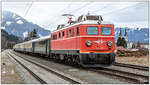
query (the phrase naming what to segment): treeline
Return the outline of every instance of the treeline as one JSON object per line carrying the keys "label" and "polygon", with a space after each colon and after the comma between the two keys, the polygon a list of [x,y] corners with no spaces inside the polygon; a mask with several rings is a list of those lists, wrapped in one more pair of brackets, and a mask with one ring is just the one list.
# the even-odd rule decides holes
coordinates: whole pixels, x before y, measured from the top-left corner
{"label": "treeline", "polygon": [[39,37],[37,33],[37,30],[35,28],[32,32],[28,33],[28,36],[24,38],[24,42],[27,41],[34,39]]}
{"label": "treeline", "polygon": [[1,29],[1,48],[4,49],[9,49],[13,48],[13,44],[14,45],[17,43],[19,43],[23,41],[22,38],[18,37],[14,35],[10,35],[3,29]]}

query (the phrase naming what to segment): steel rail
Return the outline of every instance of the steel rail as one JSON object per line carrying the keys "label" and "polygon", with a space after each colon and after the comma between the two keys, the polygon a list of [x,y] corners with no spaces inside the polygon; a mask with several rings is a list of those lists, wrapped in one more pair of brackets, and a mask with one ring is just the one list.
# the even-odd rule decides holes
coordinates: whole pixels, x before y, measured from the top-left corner
{"label": "steel rail", "polygon": [[104,68],[102,69],[90,69],[90,70],[98,73],[102,73],[114,76],[119,77],[120,77],[129,81],[131,81],[137,84],[145,84],[149,83],[149,76],[148,76],[137,74],[132,73],[118,70],[108,68]]}
{"label": "steel rail", "polygon": [[132,68],[142,70],[149,71],[149,67],[136,65],[128,64],[115,62],[113,65],[117,66],[124,67]]}
{"label": "steel rail", "polygon": [[45,81],[37,75],[31,70],[26,66],[24,65],[18,60],[10,54],[6,54],[10,57],[11,57],[17,62],[24,68],[36,79],[42,84],[47,84],[47,82]]}
{"label": "steel rail", "polygon": [[[86,83],[86,82],[79,80],[76,79],[68,75],[63,74],[65,73],[60,73],[55,70],[50,68],[46,66],[31,60],[23,57],[19,56],[20,57],[27,61],[32,63],[38,66],[39,67],[40,67],[48,71],[49,72],[50,72],[64,79],[65,80],[71,82],[69,83],[78,84]],[[13,54],[17,56],[17,54],[14,54],[13,52]]]}

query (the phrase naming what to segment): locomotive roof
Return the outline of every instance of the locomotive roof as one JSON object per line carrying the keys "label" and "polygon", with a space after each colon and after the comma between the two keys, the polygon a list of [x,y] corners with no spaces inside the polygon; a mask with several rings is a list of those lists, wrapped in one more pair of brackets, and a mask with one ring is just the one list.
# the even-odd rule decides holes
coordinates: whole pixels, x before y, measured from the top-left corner
{"label": "locomotive roof", "polygon": [[[98,21],[96,20],[87,20],[85,21],[80,22],[70,25],[68,23],[68,25],[60,29],[56,30],[55,29],[52,33],[62,30],[63,30],[70,27],[78,25],[91,24],[98,24]],[[106,21],[101,21],[101,24],[112,24],[113,26],[113,23]]]}
{"label": "locomotive roof", "polygon": [[49,34],[48,36],[44,36],[39,38],[28,41],[21,43],[15,45],[18,45],[25,44],[33,42],[36,42],[44,40],[51,38],[51,36]]}

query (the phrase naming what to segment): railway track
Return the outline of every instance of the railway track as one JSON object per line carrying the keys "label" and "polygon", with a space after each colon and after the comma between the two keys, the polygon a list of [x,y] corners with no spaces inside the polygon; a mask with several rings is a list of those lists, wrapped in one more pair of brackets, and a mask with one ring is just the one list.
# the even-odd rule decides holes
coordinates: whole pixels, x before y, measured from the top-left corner
{"label": "railway track", "polygon": [[113,65],[117,66],[124,67],[132,68],[142,70],[149,71],[149,67],[144,66],[134,65],[122,63],[115,62]]}
{"label": "railway track", "polygon": [[26,66],[23,64],[18,60],[16,58],[9,54],[7,54],[8,56],[12,58],[17,62],[24,68],[37,80],[42,84],[47,84],[47,82],[45,81],[37,75],[31,70]]}
{"label": "railway track", "polygon": [[[71,76],[63,73],[55,70],[55,69],[50,68],[46,66],[36,62],[26,58],[19,56],[20,57],[25,60],[31,63],[36,65],[37,66],[42,68],[49,72],[53,73],[54,74],[67,81],[68,81],[73,84],[78,84],[85,83],[87,82],[82,81]],[[38,78],[40,82],[42,79],[39,78],[34,74],[33,76],[36,76],[37,80]],[[21,62],[19,61],[16,59],[15,59],[17,62],[20,62],[19,64],[21,64]],[[46,84],[46,82],[44,83],[45,82],[41,82],[42,84]],[[9,54],[14,58],[10,52]],[[26,67],[29,71],[31,69],[29,69]],[[16,54],[13,55],[18,56]]]}
{"label": "railway track", "polygon": [[[118,79],[125,79],[123,80],[127,81],[138,84],[143,84],[147,83],[145,84],[149,83],[149,78],[148,74],[147,76],[140,74],[132,73],[124,71],[113,69],[113,67],[109,68],[105,68],[105,67],[101,69],[97,68],[93,69],[86,69],[92,72],[96,72],[101,74],[105,74],[111,76],[118,77]],[[71,81],[74,83],[79,83],[77,82]],[[31,61],[32,62],[35,64],[37,64],[35,62]],[[119,68],[121,66],[117,66],[119,70]],[[129,69],[129,67],[126,68]]]}
{"label": "railway track", "polygon": [[115,76],[126,80],[129,81],[130,81],[137,84],[148,84],[149,82],[149,78],[148,74],[147,76],[140,74],[132,73],[124,71],[118,70],[111,68],[107,68],[103,67],[102,69],[97,69],[99,68],[93,69],[89,69],[92,71],[99,73],[103,73],[109,75]]}

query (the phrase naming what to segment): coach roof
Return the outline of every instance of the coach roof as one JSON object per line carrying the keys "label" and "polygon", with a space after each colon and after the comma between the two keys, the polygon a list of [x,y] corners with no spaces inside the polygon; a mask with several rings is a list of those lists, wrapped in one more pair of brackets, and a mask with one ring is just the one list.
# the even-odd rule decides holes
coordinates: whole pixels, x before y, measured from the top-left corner
{"label": "coach roof", "polygon": [[21,43],[17,44],[20,45],[29,43],[42,41],[48,39],[52,37],[49,35],[47,36],[46,36],[35,39]]}

